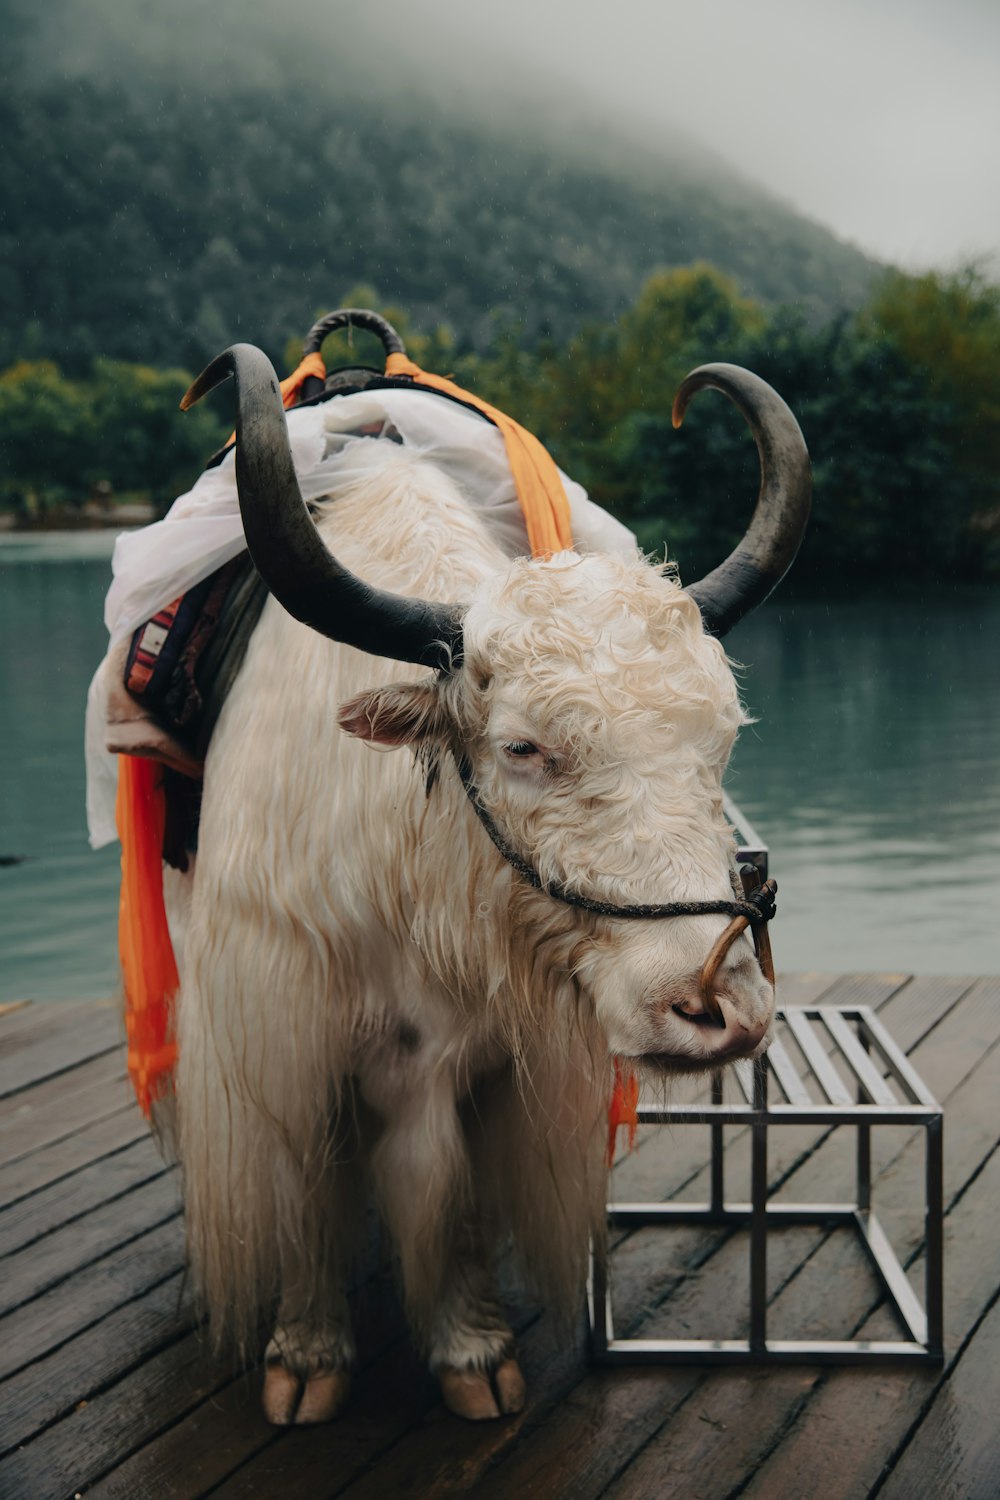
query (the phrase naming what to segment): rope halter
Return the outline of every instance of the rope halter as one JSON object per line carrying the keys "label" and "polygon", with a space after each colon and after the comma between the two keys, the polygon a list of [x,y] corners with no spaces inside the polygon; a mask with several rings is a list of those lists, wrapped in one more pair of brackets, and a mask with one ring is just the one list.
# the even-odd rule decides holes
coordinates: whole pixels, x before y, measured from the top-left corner
{"label": "rope halter", "polygon": [[[681,916],[728,915],[732,919],[711,950],[699,974],[699,993],[707,1015],[721,1028],[727,1024],[714,991],[715,978],[732,945],[747,928],[751,928],[756,955],[764,978],[774,988],[775,978],[768,926],[776,913],[777,882],[770,878],[762,883],[759,870],[748,864],[738,872],[744,898],[727,901],[677,901],[665,903],[619,905],[587,897],[557,882],[545,882],[539,873],[503,836],[481,798],[468,757],[454,751],[459,777],[473,810],[500,854],[525,882],[555,900],[593,914],[616,919],[655,920]],[[734,892],[738,891],[735,869],[733,875]]]}

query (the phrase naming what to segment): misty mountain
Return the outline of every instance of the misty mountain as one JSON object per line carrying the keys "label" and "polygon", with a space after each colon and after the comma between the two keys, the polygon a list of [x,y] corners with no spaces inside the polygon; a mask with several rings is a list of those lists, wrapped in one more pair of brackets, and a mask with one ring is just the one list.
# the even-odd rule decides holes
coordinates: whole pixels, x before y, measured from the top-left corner
{"label": "misty mountain", "polygon": [[7,0],[0,7],[5,46],[0,83],[0,254],[0,363],[49,356],[80,370],[96,355],[193,368],[236,338],[260,343],[280,362],[285,341],[360,283],[408,311],[420,327],[448,323],[460,348],[485,348],[499,323],[518,321],[528,341],[568,335],[586,320],[617,315],[654,269],[706,259],[733,277],[742,291],[766,302],[796,304],[814,321],[862,301],[876,267],[865,256],[737,174],[681,132],[649,140],[636,120],[601,118],[586,98],[555,87],[529,64],[512,77],[447,51],[446,37],[393,23],[393,5],[350,15],[314,0],[297,0],[252,14],[236,0],[147,6],[140,0],[54,0],[43,8]]}

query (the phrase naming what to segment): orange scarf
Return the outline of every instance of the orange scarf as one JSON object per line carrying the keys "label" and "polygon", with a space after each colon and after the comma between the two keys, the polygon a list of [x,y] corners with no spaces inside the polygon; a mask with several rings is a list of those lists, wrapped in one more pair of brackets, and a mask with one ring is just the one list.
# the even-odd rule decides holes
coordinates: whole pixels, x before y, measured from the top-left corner
{"label": "orange scarf", "polygon": [[164,908],[162,878],[162,847],[166,808],[161,765],[147,758],[119,755],[118,760],[117,822],[122,849],[119,918],[119,948],[125,994],[128,1070],[141,1109],[148,1119],[153,1101],[167,1091],[178,1050],[172,1037],[171,1008],[178,986],[178,974]]}
{"label": "orange scarf", "polygon": [[573,549],[568,502],[563,485],[555,464],[548,452],[535,436],[494,407],[445,378],[425,372],[403,353],[392,353],[386,359],[386,376],[410,376],[415,383],[457,398],[479,410],[495,424],[502,435],[527,529],[532,557],[550,557],[554,552]]}

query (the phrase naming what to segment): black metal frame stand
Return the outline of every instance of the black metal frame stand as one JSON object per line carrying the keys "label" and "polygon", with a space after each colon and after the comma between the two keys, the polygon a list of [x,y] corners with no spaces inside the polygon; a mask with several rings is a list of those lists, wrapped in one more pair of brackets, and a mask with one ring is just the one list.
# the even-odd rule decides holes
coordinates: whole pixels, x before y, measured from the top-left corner
{"label": "black metal frame stand", "polygon": [[[710,1202],[706,1204],[613,1202],[608,1205],[608,1226],[618,1228],[699,1224],[750,1229],[750,1327],[748,1340],[616,1338],[606,1260],[593,1256],[588,1301],[594,1358],[607,1363],[858,1363],[941,1362],[943,1358],[943,1119],[942,1110],[874,1013],[868,1007],[808,1006],[778,1009],[774,1042],[761,1063],[735,1065],[745,1103],[724,1104],[722,1074],[713,1075],[710,1105],[638,1106],[640,1124],[709,1124],[711,1139]],[[770,1340],[767,1335],[766,1257],[768,1229],[781,1224],[831,1224],[853,1225],[909,1338],[896,1341],[854,1340]],[[871,1204],[871,1130],[877,1125],[920,1125],[926,1130],[925,1306],[921,1306]],[[853,1127],[857,1128],[855,1202],[768,1204],[768,1130],[786,1124]],[[751,1202],[725,1202],[723,1126],[748,1125],[751,1132]],[[814,1100],[782,1040],[780,1020],[795,1042],[824,1100]],[[783,1099],[768,1101],[769,1079],[775,1080]]]}

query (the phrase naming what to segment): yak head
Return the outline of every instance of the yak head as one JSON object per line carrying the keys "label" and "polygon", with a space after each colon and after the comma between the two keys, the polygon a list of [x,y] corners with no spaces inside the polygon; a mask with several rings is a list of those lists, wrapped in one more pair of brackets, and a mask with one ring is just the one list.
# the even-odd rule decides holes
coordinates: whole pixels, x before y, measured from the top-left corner
{"label": "yak head", "polygon": [[[240,344],[217,358],[193,387],[192,398],[234,372],[239,392],[237,475],[248,547],[268,586],[294,615],[326,635],[373,653],[438,669],[418,682],[380,687],[342,707],[339,722],[349,732],[381,745],[412,745],[432,767],[453,758],[474,809],[505,860],[521,875],[524,920],[574,929],[573,976],[591,999],[611,1050],[674,1070],[710,1066],[760,1049],[773,1014],[773,991],[743,933],[706,980],[707,962],[732,914],[645,913],[672,903],[725,904],[741,893],[735,880],[733,835],[723,814],[722,778],[743,714],[732,670],[718,637],[771,592],[796,553],[809,508],[809,466],[802,435],[784,402],[757,377],[729,365],[704,366],[684,381],[674,408],[677,425],[693,392],[708,385],[724,391],[745,414],[757,442],[762,468],[761,492],[747,535],[722,566],[685,591],[669,571],[639,556],[558,554],[546,560],[520,560],[483,582],[461,607],[384,593],[347,571],[326,549],[302,501],[292,464],[274,371],[260,351]],[[510,877],[490,850],[494,869]]]}

